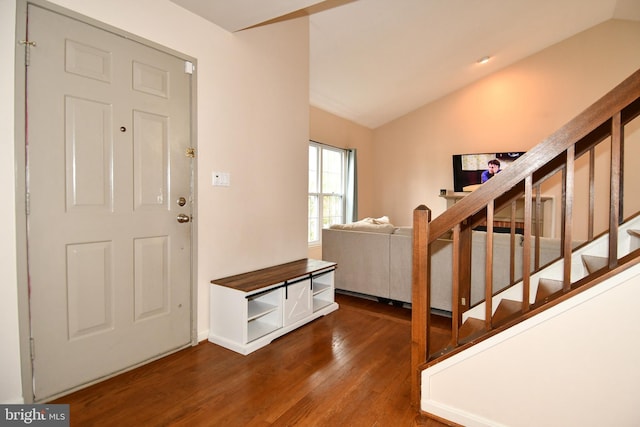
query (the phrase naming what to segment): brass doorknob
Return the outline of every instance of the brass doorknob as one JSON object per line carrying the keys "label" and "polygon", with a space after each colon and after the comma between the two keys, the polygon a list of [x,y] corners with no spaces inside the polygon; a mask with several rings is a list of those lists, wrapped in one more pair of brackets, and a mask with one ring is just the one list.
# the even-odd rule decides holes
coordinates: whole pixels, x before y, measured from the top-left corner
{"label": "brass doorknob", "polygon": [[181,214],[183,213],[177,215],[177,221],[180,223],[186,223],[190,221],[190,216],[185,214]]}

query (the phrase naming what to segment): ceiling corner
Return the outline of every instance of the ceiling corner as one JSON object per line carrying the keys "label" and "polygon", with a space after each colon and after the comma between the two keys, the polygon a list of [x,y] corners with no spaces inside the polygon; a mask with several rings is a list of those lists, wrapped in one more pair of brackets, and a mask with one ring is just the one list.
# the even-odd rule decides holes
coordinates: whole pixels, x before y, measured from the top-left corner
{"label": "ceiling corner", "polygon": [[325,0],[272,0],[268,1],[252,0],[169,0],[177,5],[231,32],[239,31],[268,22],[323,2]]}

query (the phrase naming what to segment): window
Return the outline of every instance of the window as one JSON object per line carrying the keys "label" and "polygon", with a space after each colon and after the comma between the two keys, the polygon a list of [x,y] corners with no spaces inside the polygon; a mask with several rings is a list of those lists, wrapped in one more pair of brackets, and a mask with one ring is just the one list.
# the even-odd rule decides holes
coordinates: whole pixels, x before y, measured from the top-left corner
{"label": "window", "polygon": [[333,224],[344,223],[345,215],[345,169],[346,151],[344,150],[312,142],[309,146],[309,184],[308,207],[308,243],[320,242],[321,236],[321,228],[326,228]]}

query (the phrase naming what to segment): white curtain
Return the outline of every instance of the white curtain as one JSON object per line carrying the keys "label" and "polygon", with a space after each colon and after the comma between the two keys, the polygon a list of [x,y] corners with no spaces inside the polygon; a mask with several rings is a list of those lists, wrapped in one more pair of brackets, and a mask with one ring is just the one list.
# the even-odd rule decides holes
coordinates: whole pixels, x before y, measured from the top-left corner
{"label": "white curtain", "polygon": [[347,181],[346,198],[346,205],[345,220],[347,224],[358,220],[357,201],[357,160],[356,162],[357,153],[357,149],[347,149],[347,170],[346,177]]}

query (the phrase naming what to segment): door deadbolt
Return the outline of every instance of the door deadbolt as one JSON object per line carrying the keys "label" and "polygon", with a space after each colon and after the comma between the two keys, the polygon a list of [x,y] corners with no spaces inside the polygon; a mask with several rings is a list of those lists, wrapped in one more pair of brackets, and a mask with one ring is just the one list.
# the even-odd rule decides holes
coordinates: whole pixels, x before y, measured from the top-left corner
{"label": "door deadbolt", "polygon": [[190,219],[189,215],[183,214],[182,213],[177,215],[177,221],[180,223],[186,223],[190,221]]}
{"label": "door deadbolt", "polygon": [[179,197],[176,202],[178,206],[182,207],[186,205],[186,199],[183,197]]}

